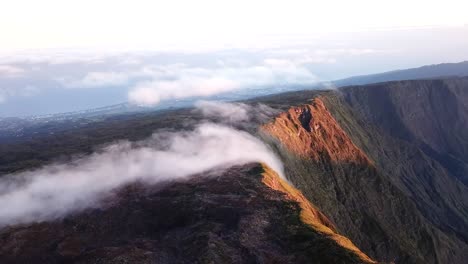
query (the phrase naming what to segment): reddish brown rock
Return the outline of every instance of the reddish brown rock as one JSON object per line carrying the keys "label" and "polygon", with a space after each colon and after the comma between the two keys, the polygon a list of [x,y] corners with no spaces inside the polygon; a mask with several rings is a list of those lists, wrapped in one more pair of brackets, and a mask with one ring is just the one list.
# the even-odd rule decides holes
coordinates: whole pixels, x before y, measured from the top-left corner
{"label": "reddish brown rock", "polygon": [[261,129],[278,140],[292,152],[304,158],[309,158],[316,161],[324,160],[334,162],[341,162],[352,163],[360,165],[368,165],[372,163],[367,156],[353,143],[346,133],[340,126],[327,109],[320,97],[312,100],[310,104],[290,108],[287,112],[280,114],[274,121],[263,126]]}

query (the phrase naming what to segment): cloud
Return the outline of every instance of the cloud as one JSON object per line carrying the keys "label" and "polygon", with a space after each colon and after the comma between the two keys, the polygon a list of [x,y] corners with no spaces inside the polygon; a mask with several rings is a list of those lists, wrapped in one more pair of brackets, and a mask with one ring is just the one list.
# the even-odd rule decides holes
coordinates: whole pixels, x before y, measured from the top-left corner
{"label": "cloud", "polygon": [[345,48],[323,49],[276,49],[265,52],[275,57],[268,57],[264,59],[264,63],[271,65],[289,65],[324,64],[334,64],[341,58],[349,56],[359,56],[380,53],[387,52],[391,52],[389,51],[379,50],[366,48],[362,49],[354,48]]}
{"label": "cloud", "polygon": [[206,117],[215,119],[217,122],[221,122],[227,124],[240,124],[247,125],[248,122],[255,120],[261,123],[266,122],[269,118],[277,115],[280,111],[263,104],[250,105],[243,103],[235,103],[212,101],[197,101],[195,104],[195,111],[199,111]]}
{"label": "cloud", "polygon": [[18,77],[23,75],[25,70],[19,67],[10,65],[7,65],[3,64],[5,65],[0,65],[0,77]]}
{"label": "cloud", "polygon": [[200,111],[204,116],[226,120],[229,123],[233,123],[249,121],[250,119],[249,111],[251,111],[251,107],[245,104],[241,103],[227,103],[212,101],[197,101],[195,105],[196,109]]}
{"label": "cloud", "polygon": [[58,79],[58,81],[67,87],[74,88],[91,88],[111,86],[116,86],[123,85],[127,84],[130,80],[131,76],[128,74],[121,72],[88,72],[82,79],[78,80]]}
{"label": "cloud", "polygon": [[[137,82],[142,85],[154,79],[162,81],[177,78],[178,74],[178,70],[186,66],[183,64],[174,64],[159,66],[140,65],[137,63],[133,64],[121,63],[124,67],[118,70],[106,71],[95,71],[87,72],[81,77],[74,76],[68,77],[60,77],[55,79],[64,86],[70,88],[89,88],[110,87],[126,85]],[[131,57],[122,57],[122,62],[124,62]]]}
{"label": "cloud", "polygon": [[52,50],[29,50],[21,51],[5,54],[0,54],[0,63],[13,63],[36,64],[44,64],[57,65],[61,66],[67,64],[99,64],[112,57],[117,55],[119,53],[100,50],[102,51],[90,51],[70,49],[56,49]]}
{"label": "cloud", "polygon": [[148,106],[157,105],[161,100],[178,99],[199,96],[205,97],[215,95],[221,93],[239,89],[240,87],[239,83],[229,79],[212,77],[204,79],[196,77],[192,78],[183,77],[176,81],[158,81],[144,82],[139,84],[129,92],[129,100],[133,103],[144,106]]}
{"label": "cloud", "polygon": [[208,123],[200,125],[191,131],[166,133],[156,133],[148,140],[136,143],[124,142],[117,143],[87,157],[80,159],[68,164],[58,164],[46,166],[40,169],[12,175],[5,175],[0,180],[0,226],[53,220],[87,208],[99,207],[101,200],[111,195],[112,191],[127,184],[138,181],[148,184],[154,184],[186,178],[206,171],[254,162],[263,162],[283,176],[283,168],[281,162],[263,142],[248,133],[230,127]]}
{"label": "cloud", "polygon": [[[258,93],[267,94],[270,87],[272,92],[285,91],[289,88],[313,85],[328,79],[343,75],[343,65],[338,63],[334,66],[330,65],[350,56],[364,56],[385,52],[385,50],[369,48],[358,48],[346,45],[331,45],[332,48],[319,48],[324,44],[310,42],[296,45],[272,47],[253,50],[227,50],[216,52],[180,53],[173,52],[163,53],[148,51],[141,52],[74,50],[32,51],[15,54],[0,55],[0,81],[1,87],[9,86],[9,92],[0,92],[0,102],[21,94],[12,89],[22,90],[27,84],[32,84],[55,100],[71,102],[65,107],[51,102],[49,110],[53,113],[116,104],[124,101],[143,106],[153,106],[165,101],[192,98],[197,99],[208,98],[221,94],[228,97],[252,96]],[[45,111],[26,105],[29,100],[16,100],[23,113],[33,114]],[[100,94],[94,100],[86,101],[75,100],[73,96],[67,95],[85,93],[91,96]],[[77,89],[82,88],[88,91],[58,91],[67,88]],[[11,79],[4,76],[16,76],[21,78]],[[320,73],[324,78],[317,77],[314,73]],[[108,96],[102,97],[102,92],[106,92]],[[340,71],[333,71],[332,68],[340,68]],[[115,89],[98,89],[103,87]],[[9,106],[8,102],[1,107]]]}
{"label": "cloud", "polygon": [[292,64],[272,64],[264,63],[258,66],[238,67],[204,68],[196,67],[193,68],[182,65],[174,66],[170,66],[166,69],[161,67],[153,72],[152,81],[147,81],[139,83],[132,88],[128,94],[128,98],[131,103],[146,106],[156,105],[164,100],[188,98],[191,97],[207,97],[232,91],[249,88],[253,89],[270,85],[279,86],[291,84],[312,84],[317,82],[317,78],[308,69]]}

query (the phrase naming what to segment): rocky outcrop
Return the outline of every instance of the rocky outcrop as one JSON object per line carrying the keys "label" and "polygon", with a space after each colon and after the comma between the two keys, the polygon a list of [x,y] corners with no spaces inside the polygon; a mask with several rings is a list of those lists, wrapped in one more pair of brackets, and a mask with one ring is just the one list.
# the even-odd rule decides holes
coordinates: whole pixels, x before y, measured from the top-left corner
{"label": "rocky outcrop", "polygon": [[321,98],[315,98],[310,104],[294,107],[276,117],[273,122],[263,125],[261,129],[278,140],[292,152],[302,157],[317,161],[323,161],[335,163],[343,162],[366,166],[371,166],[371,162],[363,152],[358,148],[353,143],[329,112],[323,102]]}

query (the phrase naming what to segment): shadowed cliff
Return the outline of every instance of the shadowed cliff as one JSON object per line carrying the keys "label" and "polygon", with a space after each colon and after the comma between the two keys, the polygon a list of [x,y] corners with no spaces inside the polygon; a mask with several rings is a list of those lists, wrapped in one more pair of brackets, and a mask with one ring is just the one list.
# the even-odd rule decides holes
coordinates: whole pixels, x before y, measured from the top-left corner
{"label": "shadowed cliff", "polygon": [[[463,263],[467,257],[466,228],[467,192],[458,175],[449,173],[452,168],[446,166],[439,156],[448,154],[439,150],[451,149],[453,153],[461,153],[458,160],[462,160],[466,142],[460,129],[453,132],[452,128],[466,124],[466,79],[460,78],[451,80],[411,81],[345,88],[343,92],[318,92],[307,99],[298,97],[297,104],[281,114],[270,123],[263,126],[262,130],[277,148],[285,164],[287,176],[304,194],[312,202],[333,221],[338,230],[355,242],[362,250],[378,261],[402,263]],[[393,113],[386,100],[391,96],[395,105],[406,105],[406,110],[398,109]],[[407,137],[404,142],[398,132],[402,131],[414,131],[421,138]],[[404,121],[419,112],[418,123]],[[427,130],[434,126],[434,130],[444,130],[434,134]],[[427,87],[432,85],[432,96],[428,96]],[[416,102],[413,95],[417,95],[421,99]],[[406,122],[410,128],[400,125]],[[438,146],[428,150],[428,146]]]}

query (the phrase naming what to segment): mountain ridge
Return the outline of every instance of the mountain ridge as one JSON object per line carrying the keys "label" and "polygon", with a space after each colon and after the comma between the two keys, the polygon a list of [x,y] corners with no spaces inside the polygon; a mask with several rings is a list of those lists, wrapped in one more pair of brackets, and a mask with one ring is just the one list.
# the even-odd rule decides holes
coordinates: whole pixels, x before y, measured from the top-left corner
{"label": "mountain ridge", "polygon": [[[170,243],[174,247],[181,243],[202,260],[213,260],[233,262],[258,262],[275,259],[283,263],[306,262],[319,259],[328,264],[335,255],[343,263],[381,262],[386,263],[463,263],[468,257],[468,191],[463,179],[467,144],[463,131],[467,131],[466,98],[468,91],[468,77],[429,80],[398,81],[360,86],[350,86],[335,90],[299,91],[253,99],[243,102],[249,106],[260,104],[276,109],[267,118],[255,119],[246,124],[230,124],[262,139],[283,161],[286,178],[293,186],[286,185],[260,165],[237,166],[227,170],[226,174],[236,176],[194,177],[191,181],[160,186],[153,195],[171,194],[164,197],[180,201],[179,205],[164,209],[168,213],[160,216],[152,213],[148,204],[160,198],[146,200],[145,191],[123,191],[122,204],[109,211],[102,209],[92,210],[82,215],[71,215],[57,222],[35,224],[8,231],[0,231],[0,236],[5,242],[0,248],[0,257],[15,248],[33,259],[35,253],[20,247],[30,245],[33,235],[43,229],[42,236],[53,238],[53,245],[44,242],[46,257],[63,261],[63,251],[67,260],[78,260],[100,257],[110,262],[122,259],[143,259],[149,263],[155,256],[163,260],[178,257],[171,253],[173,249],[153,247],[160,244],[153,241],[141,243],[117,240],[114,233],[102,233],[102,241],[121,241],[82,249],[74,239],[64,240],[55,230],[69,234],[74,232],[67,223],[78,222],[90,228],[104,224],[98,216],[109,214],[114,216],[116,221],[130,221],[124,215],[132,215],[132,208],[137,208],[136,214],[149,214],[144,217],[146,226],[136,225],[140,230],[127,229],[110,221],[110,226],[122,228],[128,236],[152,226],[151,221],[161,223],[165,220],[176,223],[181,230],[189,230],[193,222],[182,220],[196,216],[210,221],[198,223],[208,229],[197,229],[201,236],[190,233],[192,243],[201,243],[201,247],[189,247],[179,235]],[[93,125],[0,145],[0,175],[43,166],[55,158],[94,153],[96,146],[123,139],[137,141],[148,137],[156,130],[187,130],[208,119],[192,109],[179,109],[118,120],[103,122],[97,127]],[[207,232],[213,220],[223,227],[213,234]],[[249,239],[243,240],[230,230],[240,227]],[[209,200],[205,194],[221,191],[228,195]],[[233,196],[243,205],[225,208]],[[239,225],[238,220],[240,215],[255,225]],[[244,214],[245,210],[253,210],[254,219]],[[331,231],[339,235],[337,240],[330,239]],[[254,211],[267,205],[270,211]],[[192,261],[189,256],[181,255],[179,260],[183,262],[185,257]],[[189,206],[191,200],[197,201],[197,205]],[[262,242],[268,246],[268,251],[261,247]],[[215,241],[211,250],[208,241]],[[247,252],[241,243],[248,243]],[[309,229],[311,225],[317,227],[314,232]],[[278,237],[286,238],[287,242],[281,242]],[[256,224],[266,229],[255,229]],[[184,217],[178,219],[179,211]]]}
{"label": "mountain ridge", "polygon": [[331,82],[339,87],[354,85],[361,85],[384,82],[408,80],[425,79],[447,78],[468,76],[468,61],[461,61],[463,62],[451,63],[444,63],[420,66],[415,68],[401,69],[380,73],[364,75],[353,76],[333,81]]}

